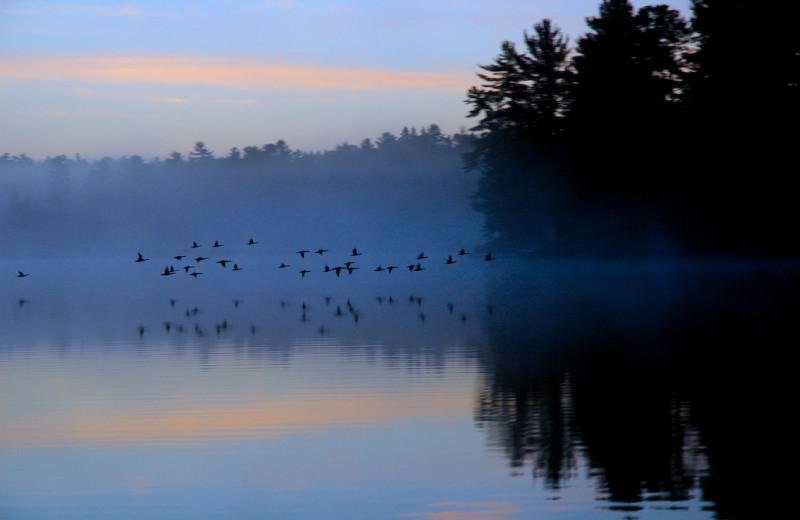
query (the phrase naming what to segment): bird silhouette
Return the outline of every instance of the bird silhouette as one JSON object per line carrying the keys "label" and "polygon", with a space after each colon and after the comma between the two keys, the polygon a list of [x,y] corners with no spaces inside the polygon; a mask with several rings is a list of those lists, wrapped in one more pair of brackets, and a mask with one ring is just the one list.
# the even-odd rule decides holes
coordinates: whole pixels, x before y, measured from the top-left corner
{"label": "bird silhouette", "polygon": [[379,272],[381,272],[385,270],[382,266],[378,265],[374,270],[374,271]]}
{"label": "bird silhouette", "polygon": [[149,259],[142,257],[144,256],[140,253],[137,253],[137,260],[136,258],[135,262],[143,262],[149,260]]}
{"label": "bird silhouette", "polygon": [[197,271],[190,273],[190,275],[196,278],[198,276],[204,273],[200,272],[195,272]]}
{"label": "bird silhouette", "polygon": [[352,256],[360,256],[362,253],[357,250],[357,248],[353,248],[351,255]]}
{"label": "bird silhouette", "polygon": [[227,263],[231,262],[231,260],[220,260],[215,263],[221,264],[223,268],[225,268]]}
{"label": "bird silhouette", "polygon": [[423,253],[425,252],[421,252],[417,257],[418,260],[425,259],[429,258]]}
{"label": "bird silhouette", "polygon": [[300,271],[301,276],[304,277],[305,277],[306,273],[312,272],[309,270],[304,269]]}
{"label": "bird silhouette", "polygon": [[177,261],[181,261],[184,257],[185,259],[186,255],[177,255],[172,258],[176,259]]}
{"label": "bird silhouette", "polygon": [[196,266],[186,265],[188,266],[184,266],[183,268],[186,273],[188,273],[190,269],[194,268]]}
{"label": "bird silhouette", "polygon": [[397,268],[397,266],[393,265],[391,265],[386,267],[386,269],[390,274],[392,271],[392,270]]}
{"label": "bird silhouette", "polygon": [[194,260],[199,263],[200,262],[204,260],[208,259],[208,257],[196,257]]}
{"label": "bird silhouette", "polygon": [[202,247],[203,246],[196,243],[198,242],[194,241],[193,242],[191,247],[194,248]]}
{"label": "bird silhouette", "polygon": [[311,252],[308,250],[300,250],[296,252],[302,257],[300,258],[304,258],[305,253]]}
{"label": "bird silhouette", "polygon": [[238,271],[242,270],[242,268],[238,266],[235,262],[232,270],[234,271]]}
{"label": "bird silhouette", "polygon": [[254,245],[258,243],[259,242],[254,241],[253,237],[252,239],[251,237],[247,243],[247,245]]}
{"label": "bird silhouette", "polygon": [[467,255],[471,254],[470,253],[466,251],[462,247],[459,252],[458,255],[462,256]]}
{"label": "bird silhouette", "polygon": [[215,241],[214,245],[212,247],[216,248],[221,247],[225,244],[220,244],[219,241]]}
{"label": "bird silhouette", "polygon": [[162,275],[160,276],[169,276],[175,273],[174,269],[171,270],[170,267],[165,267],[164,272],[160,274]]}
{"label": "bird silhouette", "polygon": [[337,277],[341,276],[340,275],[340,273],[343,268],[342,266],[337,266],[332,269],[336,272]]}
{"label": "bird silhouette", "polygon": [[418,263],[417,263],[413,270],[416,271],[422,271],[426,269],[420,265],[422,264]]}
{"label": "bird silhouette", "polygon": [[282,268],[286,268],[290,266],[289,264],[282,263],[277,267]]}
{"label": "bird silhouette", "polygon": [[20,278],[24,277],[29,276],[29,273],[23,273],[22,271],[18,271],[18,273],[17,277]]}
{"label": "bird silhouette", "polygon": [[348,266],[347,268],[349,276],[350,275],[351,275],[353,271],[359,269],[358,267],[352,266]]}
{"label": "bird silhouette", "polygon": [[497,258],[492,256],[491,252],[490,252],[486,254],[484,258],[485,261],[489,261],[496,260]]}
{"label": "bird silhouette", "polygon": [[314,252],[317,254],[321,255],[329,250],[325,249],[323,249],[321,248]]}
{"label": "bird silhouette", "polygon": [[456,263],[456,262],[450,254],[446,260],[445,264],[452,264]]}

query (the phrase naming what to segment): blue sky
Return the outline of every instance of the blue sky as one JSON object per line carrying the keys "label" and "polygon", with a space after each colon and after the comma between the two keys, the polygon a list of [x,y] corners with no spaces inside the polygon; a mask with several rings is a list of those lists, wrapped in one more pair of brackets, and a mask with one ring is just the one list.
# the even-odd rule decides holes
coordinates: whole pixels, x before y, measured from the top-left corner
{"label": "blue sky", "polygon": [[[384,131],[397,133],[404,127],[439,124],[445,133],[454,133],[475,123],[467,117],[466,90],[477,82],[478,65],[492,62],[503,40],[522,41],[522,32],[543,18],[549,18],[574,40],[586,31],[585,18],[596,14],[600,0],[400,1],[321,0],[213,1],[55,2],[15,0],[0,2],[0,153],[25,154],[37,159],[62,154],[94,158],[138,154],[147,158],[167,156],[171,151],[188,152],[195,141],[202,140],[220,157],[233,146],[261,145],[283,139],[294,149],[316,151],[379,136]],[[688,14],[689,0],[666,2]],[[635,7],[659,2],[634,1]]]}

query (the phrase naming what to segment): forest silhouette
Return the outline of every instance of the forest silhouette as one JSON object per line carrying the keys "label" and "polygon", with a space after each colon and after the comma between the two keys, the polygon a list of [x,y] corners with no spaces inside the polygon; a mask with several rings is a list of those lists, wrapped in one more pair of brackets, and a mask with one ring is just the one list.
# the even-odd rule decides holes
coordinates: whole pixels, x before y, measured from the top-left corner
{"label": "forest silhouette", "polygon": [[[470,192],[473,207],[482,214],[486,248],[525,251],[543,256],[622,255],[658,253],[797,254],[798,246],[792,237],[794,208],[787,170],[795,161],[791,151],[798,138],[796,122],[800,111],[800,37],[795,29],[797,6],[768,9],[752,0],[692,0],[690,19],[662,4],[634,9],[628,0],[605,0],[596,15],[586,18],[588,32],[576,39],[574,49],[553,20],[536,22],[520,50],[512,41],[502,42],[500,54],[477,75],[482,83],[469,89],[465,102],[477,124],[468,131],[446,136],[436,124],[364,140],[358,145],[345,143],[325,152],[294,151],[285,141],[234,148],[219,157],[201,140],[186,154],[174,151],[163,160],[148,161],[137,155],[89,161],[61,154],[38,162],[25,154],[0,156],[3,183],[12,187],[2,219],[10,230],[51,222],[62,226],[79,173],[94,198],[93,212],[118,210],[101,189],[113,176],[125,176],[114,196],[123,207],[139,194],[141,203],[167,205],[166,194],[142,184],[171,184],[183,194],[196,193],[191,185],[212,185],[224,192],[235,186],[276,190],[298,182],[334,185],[337,193],[381,185],[386,189],[400,183],[419,196],[455,168],[467,170],[455,193]],[[21,188],[35,171],[48,181],[43,194]]]}
{"label": "forest silhouette", "polygon": [[533,33],[526,33],[523,51],[507,40],[492,64],[482,66],[481,85],[469,90],[470,117],[478,118],[476,146],[467,156],[467,167],[482,172],[476,203],[486,217],[486,228],[501,242],[555,254],[614,254],[669,249],[680,252],[773,254],[798,252],[789,238],[794,219],[786,165],[794,164],[791,151],[798,136],[796,124],[800,97],[800,38],[796,29],[797,5],[770,8],[753,1],[693,0],[691,20],[664,5],[646,6],[636,11],[627,0],[609,0],[601,2],[598,15],[586,19],[590,31],[577,39],[574,51],[558,28],[547,18],[534,25]]}

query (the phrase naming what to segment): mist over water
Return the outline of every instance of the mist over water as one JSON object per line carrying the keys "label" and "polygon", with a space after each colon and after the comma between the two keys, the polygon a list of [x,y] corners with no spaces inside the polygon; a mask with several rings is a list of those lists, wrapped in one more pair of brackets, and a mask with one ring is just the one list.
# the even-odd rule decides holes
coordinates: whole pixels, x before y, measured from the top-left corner
{"label": "mist over water", "polygon": [[[8,202],[3,208],[0,295],[0,513],[27,518],[141,517],[156,511],[182,517],[236,518],[270,511],[271,518],[316,518],[333,509],[343,518],[472,516],[562,518],[565,507],[573,518],[688,518],[737,517],[755,488],[747,484],[764,471],[757,463],[730,466],[745,441],[770,451],[764,437],[767,404],[776,396],[765,359],[778,352],[791,327],[799,273],[796,261],[706,258],[535,259],[528,253],[495,252],[497,260],[485,262],[480,217],[469,206],[475,180],[452,164],[450,168],[375,171],[253,170],[206,164],[174,171],[162,168],[57,171],[11,171],[1,177]],[[739,421],[743,409],[759,411]]]}
{"label": "mist over water", "polygon": [[226,252],[254,238],[259,243],[258,252],[273,254],[291,253],[301,248],[349,250],[356,246],[372,252],[387,251],[410,254],[419,249],[474,247],[481,241],[479,215],[471,210],[468,197],[475,190],[476,175],[463,172],[454,153],[449,163],[422,166],[413,162],[404,167],[392,165],[379,169],[352,164],[333,171],[328,163],[318,167],[311,161],[274,167],[228,163],[222,160],[203,164],[187,163],[178,168],[118,162],[4,169],[1,180],[5,201],[0,226],[9,246],[3,249],[4,258],[47,256],[61,258],[68,255],[99,255],[147,253],[150,257],[172,257],[194,241],[209,246],[217,239],[227,244]]}

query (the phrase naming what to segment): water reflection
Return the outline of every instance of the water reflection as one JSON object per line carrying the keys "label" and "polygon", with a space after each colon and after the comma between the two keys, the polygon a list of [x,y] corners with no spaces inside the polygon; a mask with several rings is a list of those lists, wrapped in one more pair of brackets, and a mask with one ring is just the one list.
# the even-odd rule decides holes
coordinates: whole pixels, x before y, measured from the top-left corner
{"label": "water reflection", "polygon": [[491,445],[503,449],[513,467],[530,466],[533,477],[556,491],[578,476],[576,460],[585,456],[590,474],[597,476],[599,497],[613,510],[643,512],[653,509],[681,510],[694,498],[702,497],[718,518],[747,518],[756,502],[759,475],[769,474],[769,463],[762,458],[742,460],[742,449],[768,451],[772,442],[766,425],[774,421],[771,404],[784,397],[775,387],[774,355],[783,356],[781,349],[791,331],[800,278],[796,262],[681,262],[540,263],[531,276],[519,277],[519,270],[531,265],[521,262],[512,270],[496,271],[489,298],[505,302],[491,320],[484,321],[487,335],[481,359],[488,371],[476,410],[476,421],[488,429]]}
{"label": "water reflection", "polygon": [[[766,471],[741,462],[742,446],[768,453],[764,440],[765,404],[776,398],[767,359],[784,344],[798,288],[798,267],[792,262],[549,262],[502,258],[488,267],[478,261],[460,271],[430,268],[428,277],[364,278],[327,278],[315,285],[275,277],[250,262],[251,278],[195,280],[185,277],[170,285],[133,271],[120,274],[83,261],[65,267],[42,262],[26,286],[4,284],[0,354],[0,512],[10,516],[50,518],[136,517],[155,510],[182,517],[237,518],[269,507],[273,517],[315,518],[335,508],[343,518],[436,517],[471,518],[605,518],[672,516],[679,518],[740,518],[752,503],[753,479]],[[65,272],[92,272],[93,276],[64,276]]]}

